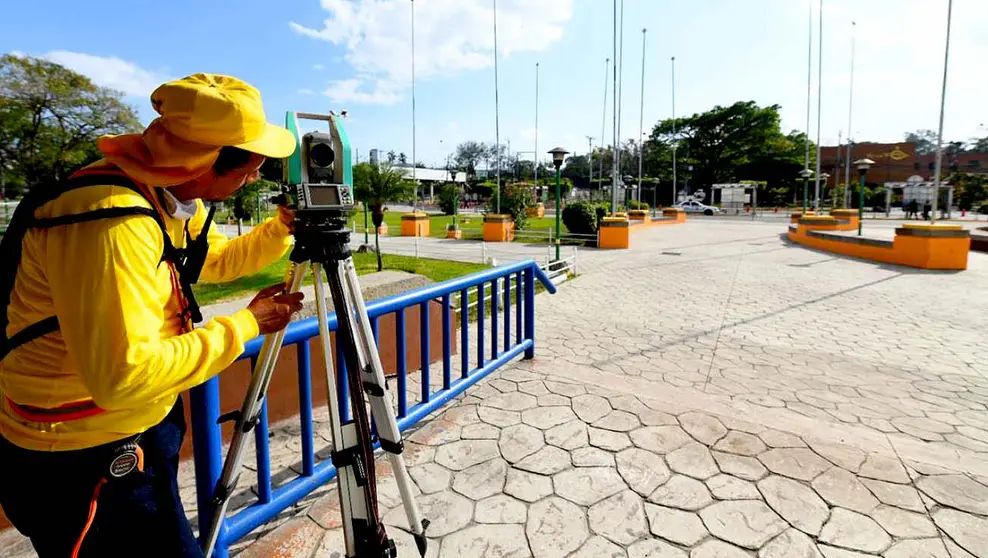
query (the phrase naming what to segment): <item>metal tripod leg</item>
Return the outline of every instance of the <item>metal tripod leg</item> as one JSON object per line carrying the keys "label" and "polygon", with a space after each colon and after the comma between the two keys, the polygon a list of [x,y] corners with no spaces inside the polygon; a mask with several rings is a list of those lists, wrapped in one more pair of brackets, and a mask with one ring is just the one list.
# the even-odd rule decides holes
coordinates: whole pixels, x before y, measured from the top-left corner
{"label": "metal tripod leg", "polygon": [[[204,548],[207,558],[212,554],[219,536],[220,527],[229,505],[229,500],[238,483],[242,469],[247,436],[256,425],[280,352],[285,329],[265,336],[247,392],[240,411],[229,416],[235,420],[234,432],[221,475],[214,490],[213,503],[214,507],[212,519]],[[308,268],[308,262],[296,263],[292,261],[286,274],[287,292],[293,293],[298,291]]]}
{"label": "metal tripod leg", "polygon": [[[387,455],[399,489],[408,522],[421,556],[425,556],[427,541],[424,533],[429,521],[422,519],[415,501],[410,477],[402,455],[403,443],[392,404],[388,398],[386,379],[381,361],[352,258],[348,257],[340,263],[340,278],[344,287],[344,296],[348,309],[347,318],[355,320],[354,334],[358,353],[362,366],[360,370],[365,386],[379,386],[377,390],[369,389],[371,413],[374,418],[381,446]],[[336,309],[338,319],[342,319],[340,309]]]}

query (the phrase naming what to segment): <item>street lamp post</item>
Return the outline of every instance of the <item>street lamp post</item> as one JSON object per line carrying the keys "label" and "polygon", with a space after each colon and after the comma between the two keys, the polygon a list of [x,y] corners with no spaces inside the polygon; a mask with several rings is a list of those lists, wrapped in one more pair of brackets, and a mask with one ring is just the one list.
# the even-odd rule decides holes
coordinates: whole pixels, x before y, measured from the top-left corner
{"label": "street lamp post", "polygon": [[[829,173],[824,172],[819,175],[818,179],[818,183],[822,182],[823,186],[821,190],[825,198],[825,190],[827,187],[827,182],[830,176]],[[818,199],[816,202],[816,210],[822,210],[822,204]],[[816,195],[817,199],[821,195],[819,191]]]}
{"label": "street lamp post", "polygon": [[799,175],[803,180],[802,207],[802,213],[805,217],[807,210],[808,182],[809,177],[813,175],[813,171],[809,170],[808,168],[804,168],[799,174]]}
{"label": "street lamp post", "polygon": [[555,168],[555,259],[557,262],[560,258],[561,213],[561,167],[568,152],[559,146],[549,151],[552,156],[553,164]]}
{"label": "street lamp post", "polygon": [[862,235],[863,212],[864,200],[864,192],[866,180],[866,176],[868,169],[875,163],[872,159],[864,158],[854,162],[860,175],[859,176],[859,211],[858,236]]}

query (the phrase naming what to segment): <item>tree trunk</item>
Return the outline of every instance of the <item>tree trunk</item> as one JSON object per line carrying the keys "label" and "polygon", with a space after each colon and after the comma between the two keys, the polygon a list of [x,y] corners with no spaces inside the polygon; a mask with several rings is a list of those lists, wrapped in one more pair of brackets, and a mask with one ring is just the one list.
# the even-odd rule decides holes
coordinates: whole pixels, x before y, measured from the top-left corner
{"label": "tree trunk", "polygon": [[380,251],[379,236],[377,229],[375,229],[375,250],[377,261],[377,271],[379,272],[383,271],[383,265],[382,256]]}

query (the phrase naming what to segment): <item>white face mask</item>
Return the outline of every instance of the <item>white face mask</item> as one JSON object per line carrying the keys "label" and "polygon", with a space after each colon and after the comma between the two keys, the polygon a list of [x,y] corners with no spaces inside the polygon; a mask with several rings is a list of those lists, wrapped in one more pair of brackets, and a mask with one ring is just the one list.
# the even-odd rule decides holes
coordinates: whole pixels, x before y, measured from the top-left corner
{"label": "white face mask", "polygon": [[197,211],[197,207],[196,200],[180,201],[166,189],[161,189],[167,210],[171,216],[181,220],[186,220],[192,218]]}

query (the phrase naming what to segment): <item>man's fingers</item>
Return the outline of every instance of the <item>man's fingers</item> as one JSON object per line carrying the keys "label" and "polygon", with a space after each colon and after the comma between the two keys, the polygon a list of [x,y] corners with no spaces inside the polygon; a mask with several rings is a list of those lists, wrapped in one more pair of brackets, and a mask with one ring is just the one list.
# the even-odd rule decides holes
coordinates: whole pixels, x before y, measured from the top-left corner
{"label": "man's fingers", "polygon": [[285,283],[278,283],[280,284],[272,285],[261,290],[260,290],[256,296],[260,298],[267,298],[272,297],[278,295],[284,291],[285,287]]}

